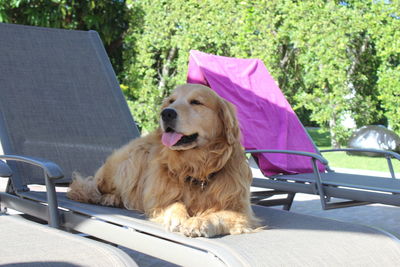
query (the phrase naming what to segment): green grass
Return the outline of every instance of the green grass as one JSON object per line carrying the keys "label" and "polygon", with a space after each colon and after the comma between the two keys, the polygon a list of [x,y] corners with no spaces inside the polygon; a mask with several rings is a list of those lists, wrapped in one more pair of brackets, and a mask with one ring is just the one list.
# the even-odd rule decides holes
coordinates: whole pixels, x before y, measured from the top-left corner
{"label": "green grass", "polygon": [[[329,164],[333,169],[334,167],[341,168],[360,169],[387,172],[389,171],[387,161],[385,158],[375,157],[359,156],[349,155],[345,152],[328,152],[322,154],[329,162]],[[329,149],[331,148],[330,143],[330,137],[329,133],[320,131],[314,128],[309,128],[308,132],[320,150]],[[394,159],[392,160],[395,172],[400,173],[400,161]]]}

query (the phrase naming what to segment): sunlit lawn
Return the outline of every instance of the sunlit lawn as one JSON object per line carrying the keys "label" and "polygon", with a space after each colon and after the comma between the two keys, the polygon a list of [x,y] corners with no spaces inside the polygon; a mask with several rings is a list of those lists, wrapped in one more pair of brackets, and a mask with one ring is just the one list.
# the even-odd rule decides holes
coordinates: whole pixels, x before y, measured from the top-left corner
{"label": "sunlit lawn", "polygon": [[[384,158],[373,157],[359,156],[349,155],[345,152],[330,152],[322,154],[328,160],[331,167],[359,169],[372,170],[377,171],[388,172],[388,167],[387,160]],[[330,138],[328,133],[322,133],[317,130],[312,128],[307,130],[320,150],[330,149]],[[392,160],[395,172],[400,173],[400,161],[393,159]]]}

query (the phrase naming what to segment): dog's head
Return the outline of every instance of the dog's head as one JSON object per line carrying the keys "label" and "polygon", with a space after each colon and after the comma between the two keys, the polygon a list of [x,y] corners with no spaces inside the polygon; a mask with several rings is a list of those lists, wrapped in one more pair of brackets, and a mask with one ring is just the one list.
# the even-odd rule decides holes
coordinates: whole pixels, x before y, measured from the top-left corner
{"label": "dog's head", "polygon": [[173,150],[187,150],[197,147],[201,147],[217,140],[221,142],[225,142],[230,145],[239,140],[239,129],[233,105],[221,98],[213,91],[209,88],[205,86],[197,84],[185,84],[177,87],[168,98],[164,100],[160,117],[160,125],[163,132],[162,137],[163,144]]}

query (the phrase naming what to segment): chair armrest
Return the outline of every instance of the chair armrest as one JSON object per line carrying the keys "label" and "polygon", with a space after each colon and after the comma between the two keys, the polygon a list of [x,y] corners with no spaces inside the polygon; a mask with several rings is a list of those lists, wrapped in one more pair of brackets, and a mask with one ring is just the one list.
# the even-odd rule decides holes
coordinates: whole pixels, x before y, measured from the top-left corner
{"label": "chair armrest", "polygon": [[12,176],[12,172],[10,168],[9,168],[7,164],[0,160],[0,177],[8,177]]}
{"label": "chair armrest", "polygon": [[346,151],[353,152],[368,152],[384,154],[387,156],[388,156],[398,159],[396,160],[400,160],[400,154],[396,153],[397,152],[383,150],[375,149],[366,149],[348,148],[343,148],[339,149],[334,149],[320,150],[321,153],[330,152],[348,152]]}
{"label": "chair armrest", "polygon": [[325,204],[324,200],[325,196],[323,189],[321,176],[317,164],[317,160],[328,167],[329,170],[328,161],[320,155],[319,154],[301,151],[283,150],[276,150],[262,149],[260,150],[245,150],[246,153],[274,153],[293,154],[302,156],[306,156],[311,158],[313,168],[313,172],[315,176],[315,179],[317,187],[320,197],[322,206],[325,210]]}
{"label": "chair armrest", "polygon": [[310,157],[319,161],[323,164],[326,165],[328,165],[328,161],[320,155],[313,153],[300,151],[284,150],[278,150],[262,149],[259,149],[255,150],[245,150],[246,153],[256,154],[259,153],[273,153],[292,154],[297,155]]}
{"label": "chair armrest", "polygon": [[50,179],[59,179],[63,177],[64,177],[63,173],[60,167],[56,164],[50,161],[34,157],[21,156],[13,155],[0,155],[0,159],[5,160],[15,161],[27,163],[42,168],[43,170]]}
{"label": "chair armrest", "polygon": [[60,219],[58,211],[58,204],[55,187],[54,180],[64,177],[63,173],[60,167],[56,164],[50,161],[38,158],[32,157],[21,156],[13,155],[0,155],[0,160],[14,161],[21,162],[40,167],[44,172],[44,176],[46,187],[46,191],[48,206],[49,226],[56,228],[60,228]]}
{"label": "chair armrest", "polygon": [[347,148],[342,148],[340,149],[335,149],[321,150],[320,152],[324,153],[327,152],[336,152],[340,151],[345,152],[349,151],[360,152],[369,152],[383,154],[385,155],[388,165],[390,173],[391,173],[391,177],[395,179],[396,177],[391,159],[394,158],[398,160],[400,160],[400,156],[398,153],[391,151],[382,150],[374,149],[367,149]]}

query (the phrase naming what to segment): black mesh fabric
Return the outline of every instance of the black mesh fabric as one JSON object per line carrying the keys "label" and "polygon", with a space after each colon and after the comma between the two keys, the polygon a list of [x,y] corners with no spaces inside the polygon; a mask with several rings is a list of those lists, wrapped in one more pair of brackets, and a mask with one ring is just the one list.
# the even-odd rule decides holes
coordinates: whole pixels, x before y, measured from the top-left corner
{"label": "black mesh fabric", "polygon": [[[85,175],[92,175],[111,152],[139,135],[137,128],[131,116],[109,60],[97,32],[51,29],[0,23],[0,135],[4,153],[39,157],[54,161],[63,169],[65,176],[60,182],[64,183],[69,181],[73,171],[78,171]],[[44,183],[42,171],[29,167],[13,164],[14,171],[22,180],[22,184]]]}

